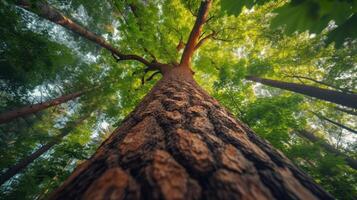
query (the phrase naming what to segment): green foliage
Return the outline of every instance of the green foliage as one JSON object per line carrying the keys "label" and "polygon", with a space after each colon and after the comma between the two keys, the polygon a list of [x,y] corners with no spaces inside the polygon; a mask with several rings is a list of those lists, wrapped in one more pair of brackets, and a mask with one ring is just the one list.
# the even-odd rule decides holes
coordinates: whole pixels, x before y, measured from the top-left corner
{"label": "green foliage", "polygon": [[25,25],[16,19],[20,17],[17,11],[7,6],[5,6],[0,9],[0,15],[3,16],[0,22],[0,41],[2,41],[0,48],[0,76],[2,79],[10,81],[11,84],[20,85],[25,85],[29,87],[37,86],[47,80],[54,79],[56,75],[61,74],[66,66],[68,66],[76,64],[75,60],[72,55],[70,50],[64,46],[52,41],[41,35],[25,29]]}
{"label": "green foliage", "polygon": [[297,113],[300,109],[299,104],[302,100],[302,98],[298,96],[292,96],[286,97],[280,96],[282,97],[271,97],[259,98],[255,101],[247,106],[247,109],[244,113],[242,119],[246,122],[260,135],[265,138],[269,141],[276,147],[280,149],[285,149],[284,145],[288,143],[290,139],[290,134],[291,130],[297,130],[305,124],[305,121],[297,116]]}
{"label": "green foliage", "polygon": [[[328,42],[335,42],[337,46],[341,46],[345,42],[346,38],[352,39],[356,39],[356,23],[357,1],[353,0],[329,1],[331,0],[292,0],[274,11],[277,15],[271,22],[271,27],[275,29],[283,26],[286,33],[290,35],[297,31],[300,32],[308,31],[311,33],[319,33],[328,27],[329,23],[333,22],[337,27],[328,34]],[[246,1],[222,0],[221,5],[222,10],[231,15],[238,15],[241,13],[243,6],[249,9],[256,5],[270,2],[265,0],[259,1],[248,0]]]}
{"label": "green foliage", "polygon": [[240,1],[234,0],[221,0],[221,8],[227,12],[227,14],[238,15],[240,14],[244,6],[245,7],[249,9],[251,8],[256,4],[258,4],[259,5],[269,1],[270,0],[244,0]]}
{"label": "green foliage", "polygon": [[272,22],[272,27],[277,27],[282,25],[286,25],[285,31],[290,34],[296,31],[300,31],[302,32],[308,30],[312,33],[320,33],[328,24],[332,19],[338,26],[344,22],[351,16],[354,11],[352,5],[354,4],[349,1],[332,1],[324,0],[320,1],[314,0],[293,0],[292,2],[281,7],[276,10],[277,16]]}

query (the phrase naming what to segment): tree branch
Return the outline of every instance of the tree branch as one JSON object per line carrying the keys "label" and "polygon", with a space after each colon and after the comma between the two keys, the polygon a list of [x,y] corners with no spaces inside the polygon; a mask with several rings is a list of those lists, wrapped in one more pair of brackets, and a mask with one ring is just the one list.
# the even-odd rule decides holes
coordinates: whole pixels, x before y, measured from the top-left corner
{"label": "tree branch", "polygon": [[195,47],[194,51],[195,49],[195,51],[200,47],[201,47],[203,43],[207,41],[208,39],[213,38],[216,33],[214,32],[206,36],[199,40],[199,41]]}
{"label": "tree branch", "polygon": [[202,31],[203,25],[206,22],[208,15],[209,10],[211,6],[211,0],[203,0],[200,5],[197,18],[189,36],[189,38],[187,42],[183,53],[181,59],[180,65],[182,66],[189,67],[196,46],[200,35]]}
{"label": "tree branch", "polygon": [[116,56],[117,61],[132,60],[140,62],[150,68],[160,70],[163,74],[163,72],[169,70],[162,67],[167,67],[170,65],[159,63],[155,61],[150,62],[140,56],[132,54],[125,54],[120,51],[108,43],[103,37],[99,36],[94,33],[89,31],[85,28],[69,19],[57,10],[45,2],[39,1],[33,3],[29,0],[19,0],[16,4],[20,7],[24,9],[34,13],[44,18],[62,26],[67,29],[78,34],[87,39],[93,42],[110,51],[114,55]]}

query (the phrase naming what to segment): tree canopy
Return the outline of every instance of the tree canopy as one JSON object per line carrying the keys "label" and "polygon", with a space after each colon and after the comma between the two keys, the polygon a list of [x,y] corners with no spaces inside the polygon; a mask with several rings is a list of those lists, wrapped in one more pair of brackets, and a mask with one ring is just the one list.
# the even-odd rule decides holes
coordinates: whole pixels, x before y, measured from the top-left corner
{"label": "tree canopy", "polygon": [[[82,91],[80,96],[31,114],[0,124],[0,174],[4,174],[9,168],[48,144],[56,141],[54,145],[0,187],[0,199],[40,199],[46,197],[66,179],[74,168],[92,155],[98,147],[134,108],[160,78],[166,65],[175,66],[189,59],[197,82],[239,119],[251,127],[257,134],[266,139],[312,177],[337,199],[354,199],[357,195],[357,174],[355,162],[357,158],[356,149],[357,109],[254,82],[246,78],[251,76],[311,86],[318,88],[335,91],[352,96],[357,94],[357,59],[356,24],[357,0],[330,1],[306,0],[277,1],[261,0],[250,1],[214,0],[206,17],[200,16],[204,9],[200,7],[201,0],[94,0],[0,1],[0,113],[27,106],[44,103],[56,98]],[[68,19],[95,34],[90,40],[81,34],[73,32],[54,16],[47,21],[36,5],[49,6]],[[191,31],[199,17],[204,19],[201,33],[195,38],[196,33]],[[193,38],[197,39],[196,46],[185,44]],[[83,118],[80,124],[73,123]],[[313,135],[314,139],[301,132]],[[60,137],[64,130],[68,133]]]}

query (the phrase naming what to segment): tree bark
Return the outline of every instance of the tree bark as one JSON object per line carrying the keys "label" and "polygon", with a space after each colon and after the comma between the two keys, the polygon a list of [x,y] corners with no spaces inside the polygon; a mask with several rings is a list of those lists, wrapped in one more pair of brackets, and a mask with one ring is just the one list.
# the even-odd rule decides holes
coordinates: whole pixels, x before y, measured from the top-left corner
{"label": "tree bark", "polygon": [[343,157],[348,165],[352,167],[353,169],[357,169],[357,160],[354,159],[343,153],[337,149],[320,138],[317,137],[312,133],[308,131],[304,130],[298,130],[296,133],[300,136],[308,140],[313,143],[319,143],[327,152]]}
{"label": "tree bark", "polygon": [[292,164],[287,158],[265,141],[261,139],[247,127],[236,119],[214,99],[207,94],[193,79],[190,69],[186,67],[175,67],[163,77],[146,96],[136,108],[100,147],[92,157],[77,168],[69,178],[51,195],[51,199],[222,199],[334,199],[330,195]]}
{"label": "tree bark", "polygon": [[198,12],[197,18],[193,27],[190,33],[188,40],[186,44],[181,58],[180,65],[184,67],[189,67],[190,69],[191,60],[195,50],[198,49],[196,47],[198,43],[201,32],[202,32],[203,26],[207,19],[209,10],[211,6],[212,2],[211,0],[205,0],[201,2]]}
{"label": "tree bark", "polygon": [[90,90],[83,90],[77,92],[66,95],[50,100],[46,102],[31,105],[9,111],[2,113],[0,113],[0,124],[9,122],[17,118],[22,117],[44,110],[44,109],[58,105],[74,99],[80,96],[89,91]]}
{"label": "tree bark", "polygon": [[62,139],[66,136],[77,126],[81,123],[87,118],[90,116],[86,115],[73,122],[68,123],[65,127],[61,129],[61,133],[57,136],[51,141],[44,145],[34,152],[25,158],[21,160],[16,164],[12,166],[4,173],[0,175],[0,185],[1,185],[13,177],[17,174],[21,172],[30,164],[39,157],[43,155],[45,153],[51,148],[55,145],[61,142]]}
{"label": "tree bark", "polygon": [[357,95],[355,94],[344,93],[342,92],[331,90],[319,88],[317,87],[300,84],[295,83],[291,83],[280,81],[275,80],[267,79],[251,76],[246,76],[246,79],[249,80],[273,87],[274,87],[291,91],[302,94],[322,100],[327,101],[345,106],[357,109]]}

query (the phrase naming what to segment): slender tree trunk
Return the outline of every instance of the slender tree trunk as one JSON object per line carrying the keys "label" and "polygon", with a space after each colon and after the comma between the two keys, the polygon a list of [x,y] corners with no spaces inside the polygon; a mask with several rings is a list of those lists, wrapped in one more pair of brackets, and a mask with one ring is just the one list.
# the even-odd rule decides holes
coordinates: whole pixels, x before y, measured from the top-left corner
{"label": "slender tree trunk", "polygon": [[353,94],[353,92],[348,90],[349,89],[346,89],[340,88],[331,84],[326,83],[318,80],[313,79],[313,78],[302,76],[293,75],[291,76],[286,76],[288,77],[300,79],[310,80],[310,81],[323,85],[334,89],[339,90],[346,93],[350,93]]}
{"label": "slender tree trunk", "polygon": [[334,147],[323,140],[317,137],[312,133],[308,131],[304,130],[300,130],[296,132],[298,135],[308,140],[313,143],[319,143],[326,151],[339,156],[343,157],[348,165],[352,167],[353,169],[357,169],[357,160],[354,159],[343,153]]}
{"label": "slender tree trunk", "polygon": [[321,120],[324,120],[329,122],[341,128],[349,131],[353,133],[357,134],[357,131],[340,123],[334,121],[326,117],[314,112],[311,112]]}
{"label": "slender tree trunk", "polygon": [[348,114],[357,116],[357,111],[352,110],[344,108],[343,108],[336,106],[335,109],[346,113]]}
{"label": "slender tree trunk", "polygon": [[330,195],[297,168],[283,155],[237,120],[214,99],[199,87],[192,77],[192,73],[188,67],[175,67],[163,77],[137,107],[99,148],[95,154],[87,161],[78,167],[62,186],[51,195],[51,199],[197,199],[334,199]]}
{"label": "slender tree trunk", "polygon": [[344,93],[342,92],[325,89],[320,88],[312,86],[304,85],[303,84],[291,83],[280,81],[267,79],[251,76],[246,76],[246,79],[252,81],[261,83],[269,86],[287,90],[302,94],[322,100],[328,101],[334,103],[353,108],[357,109],[357,95],[355,94]]}
{"label": "slender tree trunk", "polygon": [[36,104],[31,105],[20,108],[17,108],[13,110],[2,113],[0,113],[0,124],[9,122],[10,121],[14,119],[38,112],[50,107],[52,107],[66,102],[70,100],[72,100],[82,95],[87,92],[88,92],[88,90],[84,90],[82,91],[81,91],[62,96],[42,103]]}
{"label": "slender tree trunk", "polygon": [[85,116],[73,122],[68,123],[62,130],[61,128],[61,133],[51,141],[44,145],[34,152],[25,158],[21,160],[16,164],[10,167],[4,174],[0,175],[0,185],[1,185],[23,170],[36,159],[41,156],[45,153],[51,148],[55,145],[61,142],[63,138],[69,134],[73,129],[81,123],[87,118],[89,117],[89,115],[85,115]]}

